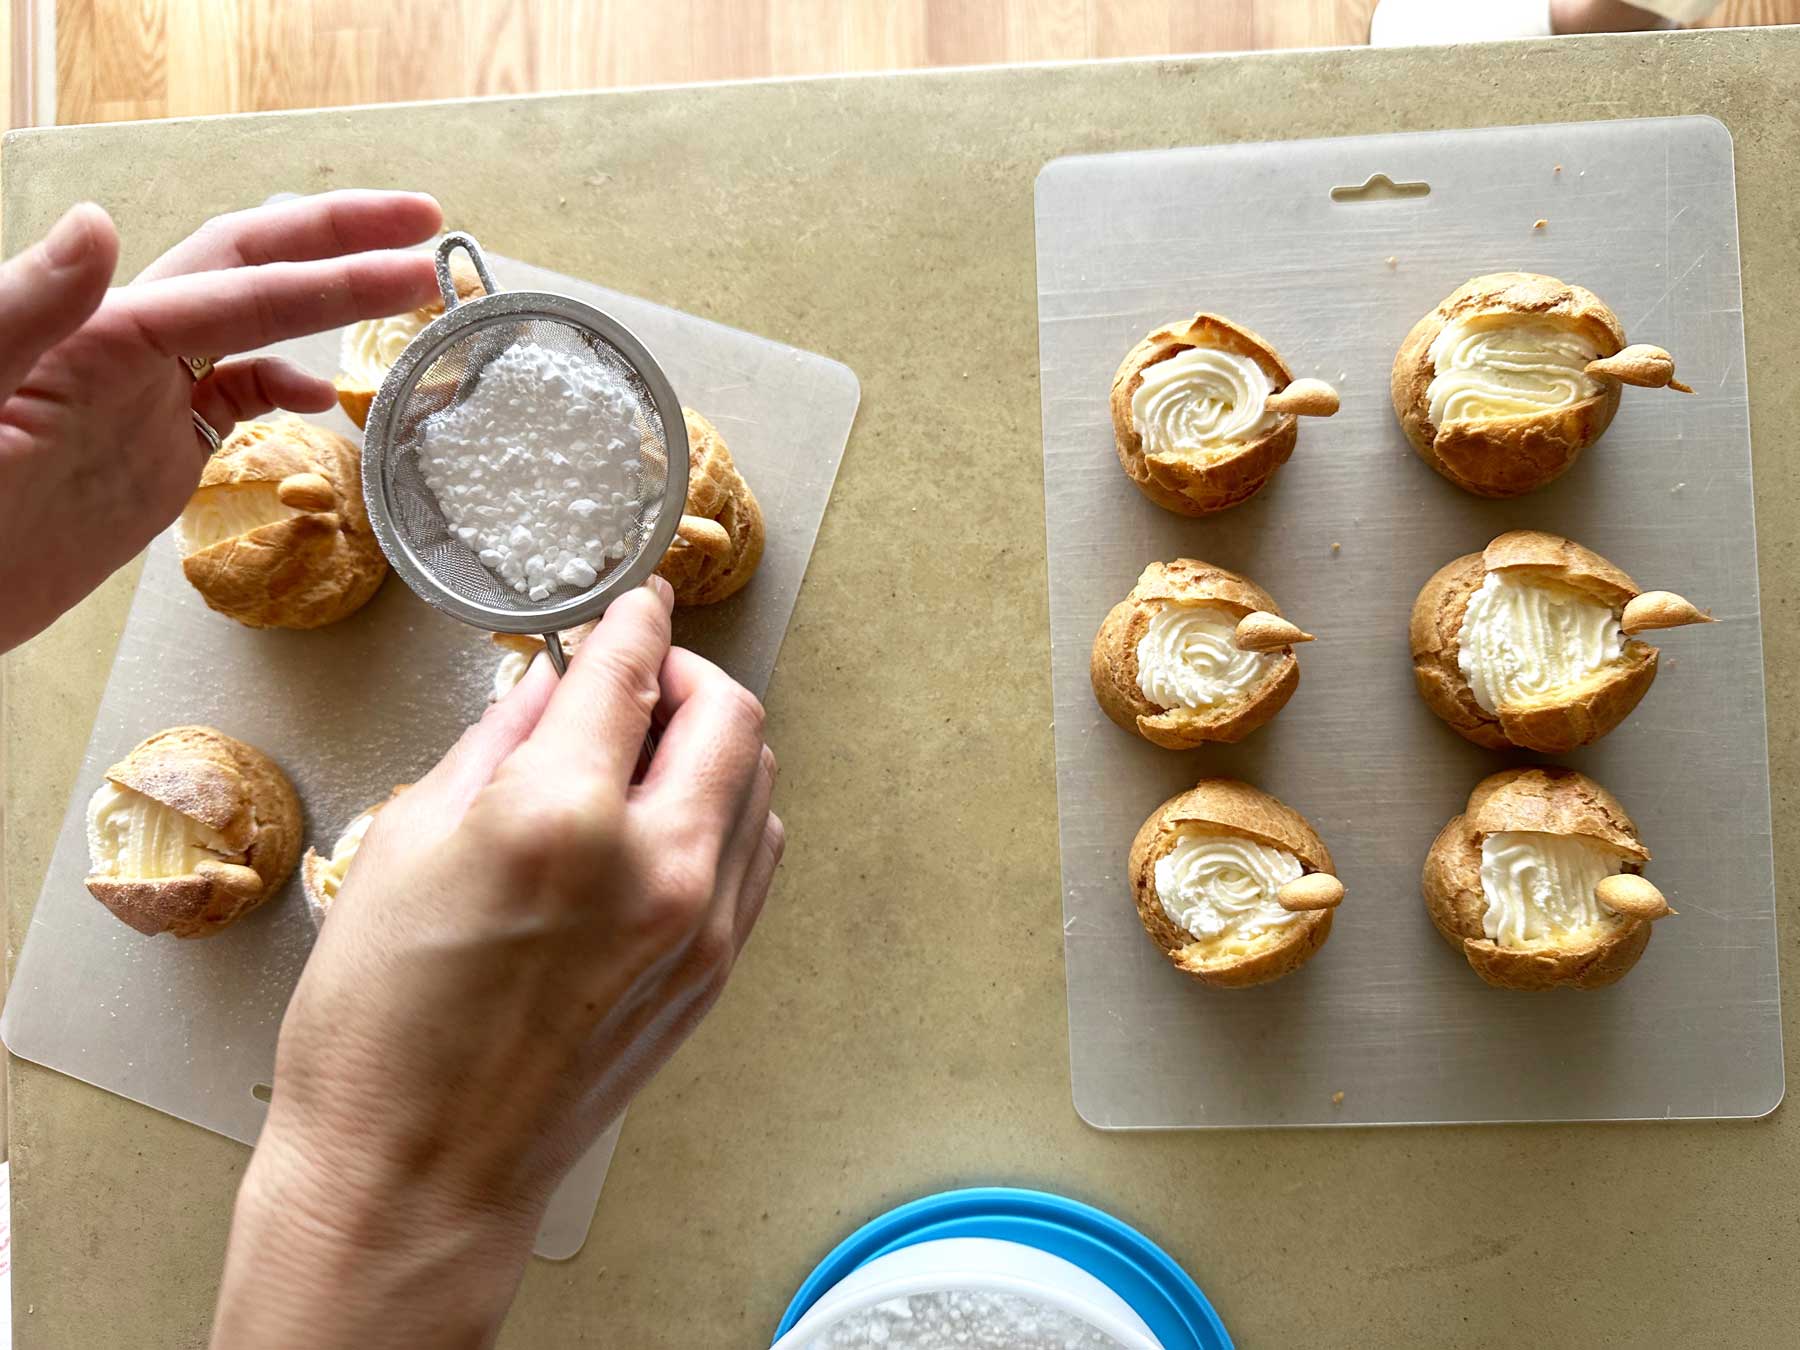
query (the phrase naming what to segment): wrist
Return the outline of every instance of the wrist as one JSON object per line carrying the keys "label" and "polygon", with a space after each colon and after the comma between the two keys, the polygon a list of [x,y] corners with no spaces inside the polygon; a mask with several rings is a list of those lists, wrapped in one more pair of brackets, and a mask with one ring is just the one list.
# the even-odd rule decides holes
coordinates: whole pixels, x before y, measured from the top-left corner
{"label": "wrist", "polygon": [[273,1112],[237,1194],[215,1332],[215,1345],[308,1348],[404,1346],[482,1347],[492,1343],[520,1278],[536,1225],[529,1216],[466,1205],[440,1187],[384,1162],[340,1148],[318,1152],[279,1124]]}

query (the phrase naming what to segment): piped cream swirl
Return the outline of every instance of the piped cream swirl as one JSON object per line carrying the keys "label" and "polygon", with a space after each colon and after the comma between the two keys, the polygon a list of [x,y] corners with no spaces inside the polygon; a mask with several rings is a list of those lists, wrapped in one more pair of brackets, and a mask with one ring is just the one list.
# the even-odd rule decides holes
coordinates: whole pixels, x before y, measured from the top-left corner
{"label": "piped cream swirl", "polygon": [[1274,427],[1279,417],[1265,408],[1272,389],[1270,379],[1252,358],[1219,347],[1192,347],[1145,368],[1132,399],[1132,421],[1147,453],[1216,452],[1253,439]]}
{"label": "piped cream swirl", "polygon": [[239,858],[218,832],[164,804],[108,780],[93,794],[88,805],[87,832],[92,874],[123,879],[164,879],[188,875],[202,862]]}
{"label": "piped cream swirl", "polygon": [[1483,929],[1485,936],[1502,948],[1524,948],[1557,944],[1590,929],[1616,927],[1622,920],[1599,903],[1594,890],[1601,880],[1622,871],[1623,860],[1589,837],[1535,832],[1498,832],[1483,839],[1480,878],[1484,900]]}
{"label": "piped cream swirl", "polygon": [[378,388],[407,345],[434,319],[443,312],[441,305],[430,305],[407,313],[354,323],[345,330],[340,344],[340,367],[344,374],[363,387]]}
{"label": "piped cream swirl", "polygon": [[1450,422],[1496,419],[1541,413],[1567,407],[1600,393],[1601,385],[1583,369],[1599,355],[1595,344],[1576,330],[1552,321],[1501,314],[1462,318],[1444,326],[1428,351],[1436,372],[1427,389],[1432,424],[1441,427]]}
{"label": "piped cream swirl", "polygon": [[1280,658],[1276,655],[1239,650],[1234,641],[1237,615],[1220,605],[1163,603],[1152,616],[1136,650],[1138,687],[1146,699],[1162,708],[1211,708],[1246,695]]}
{"label": "piped cream swirl", "polygon": [[1297,916],[1277,903],[1276,892],[1284,885],[1299,878],[1304,870],[1298,859],[1284,851],[1241,836],[1220,834],[1187,834],[1179,837],[1171,851],[1157,860],[1153,873],[1159,901],[1170,922],[1197,940],[1248,936],[1292,921]]}
{"label": "piped cream swirl", "polygon": [[1528,579],[1505,569],[1489,572],[1481,586],[1470,598],[1458,635],[1458,667],[1479,706],[1496,716],[1501,708],[1540,704],[1575,691],[1598,672],[1620,659],[1624,640],[1617,612],[1567,588]]}

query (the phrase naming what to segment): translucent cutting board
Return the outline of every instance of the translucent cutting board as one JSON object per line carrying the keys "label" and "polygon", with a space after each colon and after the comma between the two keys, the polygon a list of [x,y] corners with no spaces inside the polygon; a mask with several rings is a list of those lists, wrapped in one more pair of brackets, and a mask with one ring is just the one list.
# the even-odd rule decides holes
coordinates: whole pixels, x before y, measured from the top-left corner
{"label": "translucent cutting board", "polygon": [[[1763,679],[1731,138],[1713,119],[1679,118],[1130,153],[1053,161],[1037,180],[1037,232],[1050,594],[1073,1096],[1084,1119],[1106,1128],[1299,1125],[1757,1116],[1783,1094]],[[1619,794],[1656,858],[1647,872],[1677,907],[1626,980],[1605,992],[1523,995],[1488,989],[1431,928],[1419,894],[1419,871],[1430,841],[1483,775],[1519,761],[1466,744],[1427,710],[1411,684],[1407,621],[1416,590],[1440,564],[1525,525],[1569,535],[1614,560],[1645,586],[1678,590],[1725,621],[1657,635],[1664,669],[1636,714],[1600,744],[1565,758]],[[1616,308],[1632,339],[1668,346],[1696,396],[1629,389],[1610,432],[1556,485],[1514,502],[1481,502],[1440,479],[1408,447],[1389,408],[1388,377],[1395,350],[1413,322],[1470,275],[1516,267],[1587,284]],[[1123,869],[1132,833],[1161,800],[1211,773],[1244,777],[1300,809],[1327,840],[1349,892],[1327,945],[1303,971],[1260,989],[1216,992],[1175,972],[1139,927]],[[1187,521],[1150,504],[1118,468],[1106,396],[1118,359],[1146,330],[1200,308],[1221,312],[1262,333],[1300,374],[1330,379],[1344,396],[1337,418],[1304,423],[1293,460],[1256,500],[1209,520]],[[1317,642],[1302,648],[1299,692],[1276,720],[1240,745],[1171,754],[1118,730],[1095,706],[1086,665],[1093,633],[1148,560],[1193,555],[1253,576]],[[1377,175],[1430,186],[1427,196],[1339,202],[1330,193]]]}
{"label": "translucent cutting board", "polygon": [[[85,803],[106,769],[140,739],[171,724],[210,723],[269,752],[292,777],[306,810],[306,840],[325,850],[357,812],[425,772],[486,705],[499,652],[484,635],[436,613],[391,576],[371,604],[345,622],[312,632],[254,632],[208,610],[182,576],[172,538],[166,533],[152,544],[6,1004],[0,1035],[13,1053],[249,1144],[261,1128],[281,1015],[314,939],[296,878],[282,895],[217,937],[199,941],[141,937],[114,918],[86,893]],[[843,364],[490,253],[487,258],[501,287],[563,291],[624,320],[656,355],[681,399],[715,422],[766,513],[767,549],[747,588],[720,605],[676,612],[675,639],[717,662],[760,695],[771,677],[859,400],[859,381]],[[535,1250],[552,1259],[574,1256],[586,1238],[617,1136],[616,1126],[577,1165],[551,1202]],[[322,374],[336,373],[339,336],[332,333],[271,348]],[[354,436],[355,427],[337,411],[312,419]]]}

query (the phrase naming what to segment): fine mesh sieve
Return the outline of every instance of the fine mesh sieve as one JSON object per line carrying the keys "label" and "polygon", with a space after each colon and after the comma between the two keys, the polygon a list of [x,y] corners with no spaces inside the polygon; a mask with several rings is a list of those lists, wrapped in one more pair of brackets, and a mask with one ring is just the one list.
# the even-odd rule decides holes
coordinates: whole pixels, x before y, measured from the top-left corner
{"label": "fine mesh sieve", "polygon": [[[362,463],[366,510],[379,546],[395,571],[423,600],[467,624],[501,634],[541,634],[559,674],[566,667],[558,632],[599,617],[613,599],[645,581],[673,541],[685,503],[688,471],[687,438],[680,404],[657,362],[629,330],[606,314],[580,301],[553,293],[498,290],[473,237],[451,232],[436,249],[436,271],[445,311],[414,338],[388,372],[367,416]],[[509,347],[530,342],[621,376],[635,396],[640,447],[631,478],[637,516],[621,557],[608,562],[590,587],[555,589],[545,601],[534,601],[492,573],[450,528],[418,462],[419,437],[426,421],[467,399],[487,365]],[[449,261],[458,249],[466,253],[486,294],[460,301]]]}

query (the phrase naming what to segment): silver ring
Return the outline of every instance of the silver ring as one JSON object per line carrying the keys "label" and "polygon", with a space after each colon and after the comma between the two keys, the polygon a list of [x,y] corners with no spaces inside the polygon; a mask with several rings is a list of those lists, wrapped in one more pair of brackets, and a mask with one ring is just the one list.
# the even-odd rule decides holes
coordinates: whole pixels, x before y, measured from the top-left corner
{"label": "silver ring", "polygon": [[207,446],[209,456],[219,451],[222,445],[222,439],[216,430],[204,416],[197,410],[190,409],[195,430]]}
{"label": "silver ring", "polygon": [[215,366],[213,358],[181,356],[177,358],[195,383],[199,382],[211,374]]}

